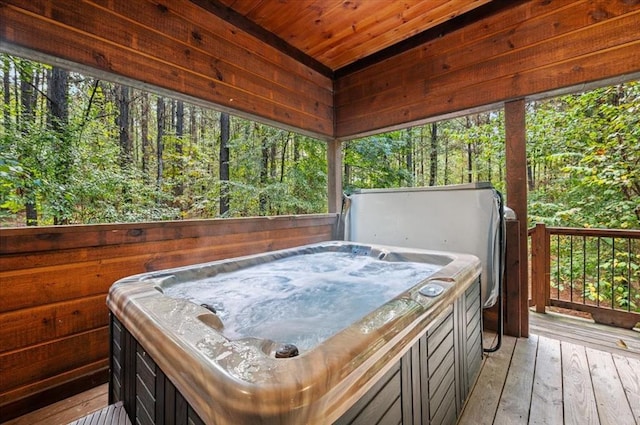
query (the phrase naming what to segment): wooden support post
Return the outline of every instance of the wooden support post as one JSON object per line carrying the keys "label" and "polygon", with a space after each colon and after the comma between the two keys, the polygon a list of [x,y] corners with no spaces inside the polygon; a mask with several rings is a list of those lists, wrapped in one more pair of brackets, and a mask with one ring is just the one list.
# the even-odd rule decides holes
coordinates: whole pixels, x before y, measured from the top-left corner
{"label": "wooden support post", "polygon": [[504,334],[517,337],[521,336],[522,322],[520,313],[521,287],[520,264],[520,225],[518,220],[506,220],[506,246],[504,286],[503,290],[504,304],[503,310],[504,324]]}
{"label": "wooden support post", "polygon": [[341,209],[342,201],[342,144],[340,140],[337,139],[327,142],[328,179],[328,213],[340,213]]}
{"label": "wooden support post", "polygon": [[[505,103],[506,166],[506,197],[507,205],[515,212],[519,225],[520,251],[519,269],[520,281],[520,298],[519,303],[520,325],[520,336],[527,337],[529,332],[528,307],[528,248],[527,225],[527,169],[526,146],[525,102],[524,98]],[[513,313],[515,309],[506,309]]]}
{"label": "wooden support post", "polygon": [[535,305],[535,311],[538,313],[546,313],[546,306],[551,306],[550,295],[550,277],[551,273],[550,258],[551,253],[550,230],[542,223],[537,223],[534,228],[531,234],[530,246],[531,254],[530,285],[531,305]]}
{"label": "wooden support post", "polygon": [[550,275],[550,254],[549,250],[550,240],[550,236],[549,232],[544,224],[537,223],[531,237],[531,289],[533,301],[536,306],[536,312],[541,313],[545,313],[545,308],[549,301]]}
{"label": "wooden support post", "polygon": [[[520,294],[521,290],[520,281],[520,232],[519,224],[518,220],[506,220],[506,253],[505,260],[504,279],[502,291],[503,301],[503,312],[504,326],[503,331],[505,335],[513,336],[517,337],[521,336]],[[498,331],[498,309],[499,305],[498,303],[492,307],[483,310],[483,325],[486,330]]]}

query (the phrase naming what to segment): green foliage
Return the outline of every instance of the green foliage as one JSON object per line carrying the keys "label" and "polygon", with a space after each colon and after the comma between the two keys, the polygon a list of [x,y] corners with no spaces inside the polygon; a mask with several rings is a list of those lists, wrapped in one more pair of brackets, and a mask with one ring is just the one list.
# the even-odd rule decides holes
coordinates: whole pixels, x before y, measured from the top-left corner
{"label": "green foliage", "polygon": [[[567,96],[539,105],[529,127],[545,142],[535,143],[534,147],[540,147],[537,163],[544,166],[543,192],[532,194],[531,216],[555,224],[583,227],[640,228],[640,113],[640,83],[632,83],[600,89],[578,95]],[[546,208],[551,204],[555,205],[553,209]]]}
{"label": "green foliage", "polygon": [[[3,217],[17,217],[29,202],[36,204],[40,224],[51,224],[55,216],[73,223],[212,217],[218,216],[221,188],[228,188],[230,209],[225,216],[240,216],[321,212],[326,210],[327,161],[325,144],[300,135],[236,118],[231,118],[230,181],[220,182],[218,157],[220,144],[219,113],[199,107],[185,104],[184,135],[177,137],[175,103],[167,99],[167,118],[164,132],[161,181],[157,181],[157,119],[155,111],[156,96],[132,91],[129,129],[134,147],[132,166],[120,164],[117,85],[70,73],[69,123],[65,132],[56,134],[49,125],[45,97],[49,66],[2,55],[2,76],[10,76],[11,90],[7,102],[2,102],[3,119],[0,128],[0,209]],[[528,158],[530,169],[530,220],[559,226],[640,228],[640,124],[640,83],[633,82],[590,92],[530,103],[527,107]],[[503,112],[497,110],[344,142],[344,191],[360,188],[429,185],[431,169],[435,171],[435,184],[455,184],[470,181],[489,181],[504,192],[505,145]],[[28,117],[23,103],[22,80],[29,82],[35,106]],[[436,147],[432,152],[432,129],[436,129]]]}
{"label": "green foliage", "polygon": [[[536,190],[530,193],[529,211],[531,220],[557,226],[640,229],[640,177],[639,173],[640,149],[640,130],[638,108],[640,104],[640,86],[637,81],[560,98],[536,104],[531,108],[528,125],[530,144],[536,155],[531,159],[536,167]],[[561,294],[579,297],[578,302],[640,312],[640,246],[636,244],[627,245],[607,238],[589,238],[585,244],[571,245],[569,240],[560,240],[552,257],[552,287]]]}
{"label": "green foliage", "polygon": [[[231,177],[229,184],[231,196],[229,216],[249,216],[314,213],[326,210],[327,165],[326,158],[326,147],[324,143],[300,135],[254,123],[233,119],[243,124],[245,131],[237,132],[230,143],[231,157],[230,161]],[[268,151],[268,159],[262,156]]]}
{"label": "green foliage", "polygon": [[351,169],[351,177],[344,188],[348,192],[356,188],[375,188],[398,187],[405,185],[411,185],[412,178],[410,172],[401,165],[409,142],[401,130],[381,135],[354,140],[345,144],[344,151],[344,161]]}
{"label": "green foliage", "polygon": [[[326,147],[324,143],[285,131],[239,119],[233,118],[229,183],[219,181],[218,155],[220,143],[219,114],[213,111],[185,104],[184,135],[177,137],[175,104],[168,99],[162,153],[163,169],[161,179],[157,181],[157,135],[156,98],[134,90],[131,97],[129,131],[134,148],[132,165],[121,164],[118,120],[117,85],[71,73],[69,81],[69,121],[63,133],[55,131],[47,124],[50,120],[46,99],[49,67],[2,54],[0,76],[9,75],[11,87],[8,103],[1,95],[3,119],[0,123],[0,218],[6,224],[21,224],[27,204],[31,203],[37,212],[39,225],[53,224],[55,219],[70,223],[101,223],[213,217],[218,216],[221,187],[229,187],[231,209],[225,216],[238,216],[312,213],[326,211]],[[23,101],[28,98],[33,100],[31,110]],[[27,98],[22,93],[23,87],[28,87]],[[263,144],[267,154],[265,166]]]}

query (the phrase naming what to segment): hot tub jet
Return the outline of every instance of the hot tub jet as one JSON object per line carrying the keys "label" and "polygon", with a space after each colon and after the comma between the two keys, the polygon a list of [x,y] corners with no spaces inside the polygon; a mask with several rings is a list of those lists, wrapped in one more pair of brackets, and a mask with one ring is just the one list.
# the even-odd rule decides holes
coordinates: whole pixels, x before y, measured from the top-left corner
{"label": "hot tub jet", "polygon": [[293,344],[283,344],[276,350],[275,357],[278,358],[290,358],[295,357],[299,355],[299,351],[297,347]]}

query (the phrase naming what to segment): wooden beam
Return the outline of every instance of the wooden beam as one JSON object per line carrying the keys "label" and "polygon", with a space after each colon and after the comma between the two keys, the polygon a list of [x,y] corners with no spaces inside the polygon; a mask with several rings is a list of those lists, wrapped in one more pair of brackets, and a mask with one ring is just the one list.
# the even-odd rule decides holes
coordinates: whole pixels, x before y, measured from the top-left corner
{"label": "wooden beam", "polygon": [[328,172],[328,213],[341,213],[342,197],[343,193],[342,188],[342,142],[336,139],[335,140],[328,142],[327,150]]}
{"label": "wooden beam", "polygon": [[520,283],[520,298],[519,303],[520,325],[520,336],[528,337],[528,248],[527,225],[527,168],[526,145],[525,100],[520,99],[505,103],[506,166],[506,204],[515,212],[519,225],[520,251],[519,267]]}
{"label": "wooden beam", "polygon": [[227,6],[218,0],[189,0],[207,11],[221,18],[245,32],[254,36],[263,42],[306,65],[329,78],[333,78],[333,71],[328,67],[318,61],[257,24]]}

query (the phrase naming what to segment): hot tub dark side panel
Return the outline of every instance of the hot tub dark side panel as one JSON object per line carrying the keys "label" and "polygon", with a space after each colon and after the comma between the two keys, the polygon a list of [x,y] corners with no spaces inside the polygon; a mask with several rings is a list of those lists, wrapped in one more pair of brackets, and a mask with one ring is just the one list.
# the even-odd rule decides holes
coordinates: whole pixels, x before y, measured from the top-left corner
{"label": "hot tub dark side panel", "polygon": [[132,424],[148,425],[161,424],[182,424],[205,425],[171,381],[154,362],[144,349],[111,313],[110,325],[111,329],[111,353],[110,360],[111,366],[109,388],[109,405],[121,400]]}
{"label": "hot tub dark side panel", "polygon": [[[482,359],[480,288],[478,280],[459,299],[428,326],[424,333],[403,356],[378,382],[340,418],[336,421],[335,425],[359,424],[364,425],[377,424],[430,425],[455,424],[467,396],[479,372]],[[109,393],[109,404],[122,400],[132,424],[183,423],[203,424],[203,422],[167,377],[121,323],[111,314],[111,375]]]}
{"label": "hot tub dark side panel", "polygon": [[425,333],[409,350],[369,391],[338,420],[333,425],[368,425],[372,424],[389,425],[428,425],[455,424],[463,405],[478,374],[482,360],[480,288],[478,281],[466,291],[464,296],[439,316],[427,329]]}

